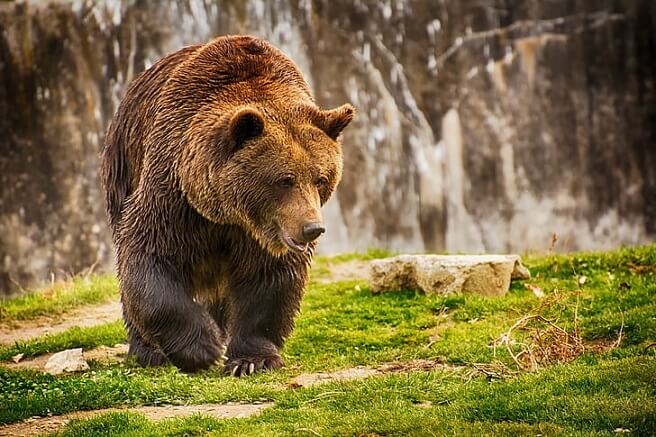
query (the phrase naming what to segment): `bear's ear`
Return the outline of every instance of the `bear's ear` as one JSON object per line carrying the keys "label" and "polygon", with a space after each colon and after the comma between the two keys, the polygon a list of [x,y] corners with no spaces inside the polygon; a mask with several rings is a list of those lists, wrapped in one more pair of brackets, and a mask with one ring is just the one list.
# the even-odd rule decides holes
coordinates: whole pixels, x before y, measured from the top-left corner
{"label": "bear's ear", "polygon": [[234,146],[234,150],[237,150],[241,148],[246,140],[259,136],[264,131],[264,119],[260,111],[253,107],[246,106],[236,110],[231,116],[228,127],[228,132]]}
{"label": "bear's ear", "polygon": [[334,109],[328,110],[320,110],[315,118],[315,124],[327,134],[331,139],[336,140],[341,133],[353,119],[355,114],[355,108],[349,104],[345,104]]}

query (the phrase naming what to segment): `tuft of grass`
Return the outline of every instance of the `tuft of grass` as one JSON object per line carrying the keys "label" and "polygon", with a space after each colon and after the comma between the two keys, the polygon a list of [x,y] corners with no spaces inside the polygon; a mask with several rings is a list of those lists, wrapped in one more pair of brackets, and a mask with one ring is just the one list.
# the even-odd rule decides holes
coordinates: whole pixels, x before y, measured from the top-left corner
{"label": "tuft of grass", "polygon": [[75,277],[69,281],[55,283],[53,286],[12,299],[0,299],[0,323],[8,323],[18,320],[28,320],[43,316],[53,317],[61,315],[71,310],[82,306],[106,302],[118,296],[117,281],[113,275],[104,275],[91,277]]}

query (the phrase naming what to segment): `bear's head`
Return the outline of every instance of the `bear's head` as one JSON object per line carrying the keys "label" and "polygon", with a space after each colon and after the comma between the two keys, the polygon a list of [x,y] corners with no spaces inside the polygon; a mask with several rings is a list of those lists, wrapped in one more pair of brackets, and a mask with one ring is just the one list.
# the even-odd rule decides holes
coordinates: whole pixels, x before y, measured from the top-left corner
{"label": "bear's head", "polygon": [[205,129],[197,128],[193,131],[212,132],[209,136],[193,143],[182,176],[183,187],[188,201],[197,212],[215,223],[239,225],[266,250],[273,255],[280,256],[290,251],[305,252],[324,231],[326,224],[322,221],[321,207],[330,197],[341,178],[342,166],[342,153],[339,135],[354,117],[354,109],[349,103],[331,110],[321,110],[313,104],[288,105],[283,102],[279,105],[246,104],[234,107],[224,112],[221,117]]}

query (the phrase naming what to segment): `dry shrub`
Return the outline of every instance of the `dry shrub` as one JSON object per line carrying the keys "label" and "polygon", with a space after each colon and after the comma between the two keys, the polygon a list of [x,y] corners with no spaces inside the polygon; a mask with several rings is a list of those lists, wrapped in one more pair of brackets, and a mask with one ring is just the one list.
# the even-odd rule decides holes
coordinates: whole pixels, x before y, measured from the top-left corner
{"label": "dry shrub", "polygon": [[[571,329],[564,328],[561,319],[572,305],[566,302],[571,295],[556,291],[543,301],[534,313],[526,315],[517,320],[509,329],[492,343],[496,355],[497,348],[504,348],[508,353],[520,371],[533,371],[550,365],[569,362],[573,360],[588,350],[599,351],[599,344],[584,342],[581,337],[578,324],[578,303],[580,290],[576,290],[576,303],[573,307]],[[604,350],[608,350],[619,346],[622,336],[622,328],[617,340],[611,344],[605,345]],[[545,313],[558,314],[556,318],[546,318]]]}
{"label": "dry shrub", "polygon": [[[585,349],[579,333],[576,327],[570,332],[560,326],[554,321],[549,320],[540,315],[533,314],[522,317],[505,333],[494,342],[493,347],[505,347],[507,351],[519,369],[524,371],[537,370],[550,364],[569,362],[583,353]],[[523,332],[522,341],[515,339],[515,334],[519,331]]]}

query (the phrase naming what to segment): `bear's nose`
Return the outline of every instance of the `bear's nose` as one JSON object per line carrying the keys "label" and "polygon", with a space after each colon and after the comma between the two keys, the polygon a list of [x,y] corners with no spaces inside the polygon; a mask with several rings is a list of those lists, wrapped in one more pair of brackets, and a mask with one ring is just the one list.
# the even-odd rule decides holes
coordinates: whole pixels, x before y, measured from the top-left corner
{"label": "bear's nose", "polygon": [[318,222],[308,223],[303,225],[302,234],[304,242],[309,242],[313,241],[318,238],[321,234],[325,232],[325,228],[323,227],[322,223]]}

